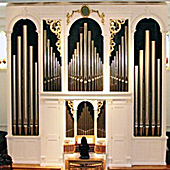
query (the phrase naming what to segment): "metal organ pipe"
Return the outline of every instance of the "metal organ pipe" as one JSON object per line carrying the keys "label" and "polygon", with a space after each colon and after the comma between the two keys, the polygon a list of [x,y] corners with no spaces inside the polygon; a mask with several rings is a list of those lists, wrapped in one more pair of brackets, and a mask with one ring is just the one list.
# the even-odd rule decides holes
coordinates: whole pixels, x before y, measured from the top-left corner
{"label": "metal organ pipe", "polygon": [[53,47],[50,47],[50,83],[51,87],[50,88],[52,92],[53,89]]}
{"label": "metal organ pipe", "polygon": [[91,88],[91,31],[88,31],[88,89],[90,92]]}
{"label": "metal organ pipe", "polygon": [[84,90],[83,89],[83,48],[82,50],[83,44],[83,35],[84,34],[80,33],[80,91]]}
{"label": "metal organ pipe", "polygon": [[84,89],[86,92],[87,88],[87,23],[84,23],[84,62],[83,60],[84,64]]}
{"label": "metal organ pipe", "polygon": [[161,67],[160,63],[160,59],[157,59],[157,135],[159,136],[161,134],[160,129],[160,121],[161,107],[161,88],[160,83],[161,81],[160,77],[161,73],[160,67]]}
{"label": "metal organ pipe", "polygon": [[156,84],[155,81],[156,83],[155,74],[155,67],[156,69],[155,65],[156,59],[155,61],[156,56],[155,51],[156,47],[155,45],[155,41],[152,41],[151,44],[151,48],[152,52],[151,53],[152,67],[151,72],[152,70],[152,79],[151,84],[152,82],[152,89],[151,87],[152,91],[152,99],[151,97],[152,101],[152,115],[151,113],[152,117],[152,135],[154,135],[155,125],[155,100],[156,102],[155,97],[155,88]]}
{"label": "metal organ pipe", "polygon": [[138,86],[138,66],[135,66],[135,135],[137,135],[138,125],[138,91],[139,93]]}
{"label": "metal organ pipe", "polygon": [[96,83],[97,77],[96,78],[97,73],[97,65],[96,67],[97,59],[97,49],[98,48],[94,47],[94,78],[95,90],[97,89],[97,81]]}
{"label": "metal organ pipe", "polygon": [[118,72],[119,84],[119,91],[121,91],[122,85],[121,76],[122,78],[122,60],[121,49],[121,45],[118,45],[118,55],[119,53],[118,58],[118,63],[119,63],[118,67],[119,73]]}
{"label": "metal organ pipe", "polygon": [[143,80],[144,78],[143,74],[144,70],[144,66],[143,62],[144,58],[143,50],[140,50],[139,53],[139,109],[140,125],[140,131],[138,131],[138,134],[142,135],[143,131],[143,86],[144,88],[143,84]]}
{"label": "metal organ pipe", "polygon": [[49,92],[50,88],[50,41],[51,40],[47,39],[47,89]]}
{"label": "metal organ pipe", "polygon": [[125,66],[124,68],[125,64],[125,61],[124,52],[125,54],[124,49],[125,49],[124,44],[124,36],[121,36],[121,53],[122,61],[121,66],[122,64],[122,73],[121,77],[122,81],[122,85],[121,90],[124,91],[124,78],[125,74],[124,76],[125,70]]}
{"label": "metal organ pipe", "polygon": [[91,56],[92,60],[92,91],[94,91],[94,63],[95,65],[94,58],[94,43],[93,39],[91,43],[92,45],[92,58]]}
{"label": "metal organ pipe", "polygon": [[29,126],[28,130],[28,134],[33,134],[33,46],[30,46],[29,49],[29,103],[30,107],[29,110],[28,125]]}
{"label": "metal organ pipe", "polygon": [[125,91],[128,91],[128,28],[129,27],[125,26]]}
{"label": "metal organ pipe", "polygon": [[27,100],[28,92],[28,77],[27,72],[28,74],[27,61],[27,57],[28,59],[27,54],[27,25],[24,25],[23,28],[23,110],[24,116],[23,114],[24,124],[24,129],[23,133],[26,134],[27,134],[27,129],[28,113],[28,98]]}
{"label": "metal organ pipe", "polygon": [[56,66],[55,57],[55,53],[53,53],[53,90],[56,90]]}
{"label": "metal organ pipe", "polygon": [[17,129],[16,124],[16,70],[15,72],[16,68],[16,55],[13,55],[13,99],[12,97],[13,101],[13,133],[16,134],[16,127]]}
{"label": "metal organ pipe", "polygon": [[150,34],[149,30],[146,30],[145,33],[145,121],[146,131],[146,135],[148,135],[149,125],[149,106],[150,90],[149,92],[150,88]]}
{"label": "metal organ pipe", "polygon": [[21,86],[22,88],[21,81],[21,36],[18,36],[17,39],[17,90],[16,88],[17,92],[17,102],[18,118],[18,133],[20,136],[21,132],[21,114],[22,116],[21,107],[22,107],[21,104],[21,93],[22,89]]}
{"label": "metal organ pipe", "polygon": [[116,53],[116,57],[115,59],[116,63],[115,61],[116,65],[115,75],[116,77],[116,85],[114,86],[116,86],[115,90],[118,91],[119,91],[119,68],[118,70],[119,66],[119,55],[117,50]]}
{"label": "metal organ pipe", "polygon": [[77,60],[76,54],[77,52],[75,48],[74,53],[74,88],[76,92],[77,88],[77,83],[76,85],[77,79],[77,62],[76,58]]}
{"label": "metal organ pipe", "polygon": [[79,88],[80,74],[80,51],[79,48],[80,50],[79,45],[80,45],[78,41],[77,44],[77,89],[79,92]]}
{"label": "metal organ pipe", "polygon": [[43,50],[44,54],[44,58],[43,65],[44,70],[43,68],[44,74],[43,72],[44,76],[44,81],[43,79],[44,83],[44,91],[48,90],[47,89],[47,30],[44,30],[44,34],[43,38],[44,42],[43,42],[44,44],[43,48],[44,52]]}
{"label": "metal organ pipe", "polygon": [[38,135],[38,70],[37,61],[35,64],[35,129],[34,133]]}

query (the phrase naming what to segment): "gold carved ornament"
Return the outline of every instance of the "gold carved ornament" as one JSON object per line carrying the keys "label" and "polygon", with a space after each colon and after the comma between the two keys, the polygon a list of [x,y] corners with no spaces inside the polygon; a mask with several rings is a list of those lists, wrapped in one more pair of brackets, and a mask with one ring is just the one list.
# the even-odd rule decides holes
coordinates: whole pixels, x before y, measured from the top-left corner
{"label": "gold carved ornament", "polygon": [[73,115],[73,119],[74,117],[74,102],[72,101],[68,101],[68,106],[70,107],[72,115]]}
{"label": "gold carved ornament", "polygon": [[103,105],[104,101],[98,101],[97,104],[97,118],[99,116],[101,109],[101,108]]}
{"label": "gold carved ornament", "polygon": [[59,50],[60,56],[61,58],[61,20],[48,20],[50,19],[46,20],[46,22],[49,26],[50,24],[50,30],[56,35],[58,40],[57,40],[56,44],[58,52]]}
{"label": "gold carved ornament", "polygon": [[113,51],[116,44],[113,39],[114,39],[114,37],[121,29],[121,25],[125,23],[125,20],[116,20],[110,19],[110,25],[109,29],[110,33],[110,49],[109,54],[110,52],[109,56],[111,56],[112,51]]}
{"label": "gold carved ornament", "polygon": [[105,14],[103,13],[100,14],[98,10],[90,9],[91,8],[87,5],[82,5],[81,9],[75,10],[72,11],[71,14],[67,13],[66,15],[67,19],[66,23],[67,21],[67,26],[70,22],[70,19],[73,17],[74,13],[81,13],[81,15],[85,18],[87,18],[90,14],[91,13],[98,13],[96,14],[100,17],[98,18],[101,18],[101,22],[104,26],[105,19],[104,21]]}

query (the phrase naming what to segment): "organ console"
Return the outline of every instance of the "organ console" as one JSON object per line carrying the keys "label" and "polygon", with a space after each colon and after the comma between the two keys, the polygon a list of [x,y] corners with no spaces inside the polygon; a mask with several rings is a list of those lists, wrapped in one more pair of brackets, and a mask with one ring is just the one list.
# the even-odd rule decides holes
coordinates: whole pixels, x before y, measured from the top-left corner
{"label": "organ console", "polygon": [[103,154],[101,153],[106,153],[106,145],[103,143],[95,143],[95,136],[93,135],[78,135],[76,136],[75,137],[75,143],[70,143],[70,141],[68,140],[66,140],[64,146],[63,144],[64,149],[64,153],[75,153],[79,152],[79,146],[81,142],[81,138],[84,136],[85,136],[87,140],[87,144],[88,143],[90,148],[89,151],[91,153],[98,153]]}

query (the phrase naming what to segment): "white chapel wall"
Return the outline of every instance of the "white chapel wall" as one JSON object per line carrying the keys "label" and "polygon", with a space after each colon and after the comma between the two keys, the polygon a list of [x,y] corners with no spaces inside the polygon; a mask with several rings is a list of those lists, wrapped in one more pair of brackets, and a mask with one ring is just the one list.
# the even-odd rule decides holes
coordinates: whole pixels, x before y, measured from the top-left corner
{"label": "white chapel wall", "polygon": [[[5,69],[0,69],[0,130],[5,131],[7,130],[7,106],[8,108],[7,99],[7,70]],[[6,17],[6,7],[0,5],[0,31],[5,31]]]}

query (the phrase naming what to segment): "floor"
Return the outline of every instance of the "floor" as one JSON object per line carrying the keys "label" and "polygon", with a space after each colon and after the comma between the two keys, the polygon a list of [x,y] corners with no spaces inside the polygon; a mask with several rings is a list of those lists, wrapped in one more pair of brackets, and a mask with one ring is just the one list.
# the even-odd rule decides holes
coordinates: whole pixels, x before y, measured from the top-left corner
{"label": "floor", "polygon": [[[130,168],[125,168],[121,167],[120,169],[120,167],[118,168],[116,167],[108,168],[108,170],[170,170],[170,165],[166,165],[168,166],[133,166]],[[38,165],[34,165],[18,164],[13,164],[13,170],[59,170],[62,168],[58,167],[42,167]],[[8,170],[11,168],[9,167],[0,167],[0,170]]]}

